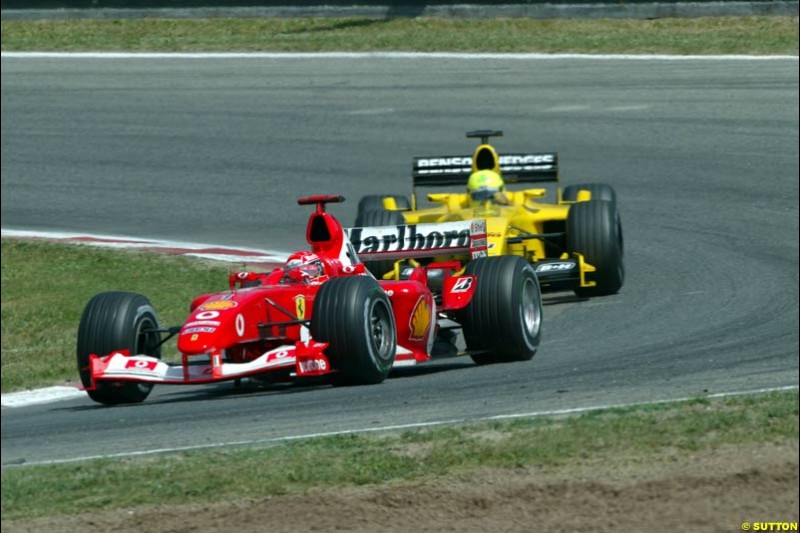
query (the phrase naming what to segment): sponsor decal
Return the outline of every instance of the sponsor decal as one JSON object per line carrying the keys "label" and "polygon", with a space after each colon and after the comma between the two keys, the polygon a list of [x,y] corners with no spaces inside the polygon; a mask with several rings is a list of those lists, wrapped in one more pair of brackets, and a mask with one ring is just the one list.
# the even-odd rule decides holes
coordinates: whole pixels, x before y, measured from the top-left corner
{"label": "sponsor decal", "polygon": [[537,265],[535,271],[543,273],[550,272],[556,272],[573,270],[577,265],[576,263],[572,262],[554,262],[552,263],[546,263]]}
{"label": "sponsor decal", "polygon": [[197,320],[184,324],[184,327],[203,326],[212,326],[216,327],[220,326],[220,322],[212,320]]}
{"label": "sponsor decal", "polygon": [[240,338],[244,335],[245,329],[245,319],[241,313],[237,315],[235,321],[235,326],[237,334]]}
{"label": "sponsor decal", "polygon": [[199,337],[199,335],[197,334],[192,334],[191,338],[190,336],[190,341],[197,341]]}
{"label": "sponsor decal", "polygon": [[412,224],[410,225],[400,225],[383,229],[373,228],[354,228],[350,230],[350,240],[357,253],[373,253],[456,248],[464,248],[469,245],[470,235],[469,229],[434,229],[436,225],[429,225],[424,229],[420,226]]}
{"label": "sponsor decal", "polygon": [[461,157],[447,157],[439,158],[417,159],[416,163],[418,167],[422,168],[427,167],[450,166],[465,166],[470,167],[472,164],[472,158],[469,156],[465,156]]}
{"label": "sponsor decal", "polygon": [[452,293],[459,293],[466,292],[470,290],[473,284],[474,278],[470,276],[468,277],[459,277],[453,286],[451,290]]}
{"label": "sponsor decal", "polygon": [[305,319],[306,311],[306,301],[304,295],[298,295],[294,297],[296,314],[297,318],[301,320]]}
{"label": "sponsor decal", "polygon": [[148,361],[137,359],[131,359],[126,362],[125,367],[126,370],[138,370],[142,371],[151,372],[155,370],[157,366],[157,362],[153,361]]}
{"label": "sponsor decal", "polygon": [[193,327],[189,328],[185,328],[181,333],[183,335],[198,333],[212,333],[216,331],[217,327]]}
{"label": "sponsor decal", "polygon": [[[553,164],[555,161],[555,154],[551,153],[543,153],[539,154],[513,154],[499,155],[499,159],[500,165],[532,165]],[[444,156],[446,157],[422,158],[416,159],[416,166],[420,168],[450,166],[472,166],[472,156]]]}
{"label": "sponsor decal", "polygon": [[327,361],[321,358],[319,359],[308,359],[300,360],[298,363],[302,374],[322,372],[326,372],[328,367]]}
{"label": "sponsor decal", "polygon": [[431,309],[425,296],[421,296],[414,308],[411,314],[409,324],[410,334],[409,336],[410,340],[420,341],[424,339],[429,329],[431,322]]}
{"label": "sponsor decal", "polygon": [[[442,156],[444,157],[420,158],[415,159],[415,174],[420,175],[449,174],[463,174],[472,172],[472,156]],[[499,155],[498,159],[501,170],[510,172],[521,171],[546,171],[555,169],[557,155],[553,153],[539,153],[537,154],[511,154]]]}
{"label": "sponsor decal", "polygon": [[281,359],[285,359],[289,356],[289,352],[286,350],[281,350],[271,353],[267,352],[267,356],[265,360],[265,364],[271,363]]}
{"label": "sponsor decal", "polygon": [[205,312],[196,313],[195,318],[201,320],[208,320],[218,318],[220,315],[220,313],[216,311],[203,311]]}
{"label": "sponsor decal", "polygon": [[[357,228],[352,228],[345,230],[349,240],[363,260],[368,257],[384,259],[397,259],[407,257],[428,257],[451,253],[468,253],[485,249],[485,220],[466,220],[446,222]],[[482,232],[476,234],[473,229]]]}
{"label": "sponsor decal", "polygon": [[237,302],[228,300],[218,300],[216,301],[209,302],[200,306],[200,310],[223,310],[233,308],[237,306]]}
{"label": "sponsor decal", "polygon": [[547,168],[555,162],[555,154],[551,154],[530,154],[526,155],[520,154],[500,155],[499,158],[500,166],[505,170],[510,170],[505,168],[507,166],[518,166],[541,165]]}
{"label": "sponsor decal", "polygon": [[472,220],[470,230],[473,235],[481,235],[486,234],[487,228],[485,219],[478,220]]}

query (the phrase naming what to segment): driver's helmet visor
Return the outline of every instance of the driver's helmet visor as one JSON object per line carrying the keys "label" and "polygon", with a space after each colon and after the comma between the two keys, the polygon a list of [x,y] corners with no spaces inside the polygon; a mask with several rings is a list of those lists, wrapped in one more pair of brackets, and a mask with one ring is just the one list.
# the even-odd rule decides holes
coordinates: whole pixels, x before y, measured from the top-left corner
{"label": "driver's helmet visor", "polygon": [[324,272],[324,269],[321,261],[317,260],[309,263],[305,263],[301,260],[291,260],[285,265],[283,280],[306,281],[312,281],[322,276]]}
{"label": "driver's helmet visor", "polygon": [[498,188],[487,188],[483,187],[479,189],[470,192],[470,197],[473,202],[478,202],[482,203],[493,199],[497,193],[502,191]]}

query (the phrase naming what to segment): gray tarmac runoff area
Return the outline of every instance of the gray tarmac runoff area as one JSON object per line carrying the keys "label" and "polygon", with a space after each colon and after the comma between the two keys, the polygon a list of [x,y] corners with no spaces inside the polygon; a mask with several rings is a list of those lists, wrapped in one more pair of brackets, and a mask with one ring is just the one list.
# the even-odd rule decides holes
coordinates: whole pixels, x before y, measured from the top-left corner
{"label": "gray tarmac runoff area", "polygon": [[229,384],[200,387],[161,386],[142,404],[105,409],[86,398],[1,411],[3,466],[235,442],[261,441],[310,434],[658,400],[798,384],[798,59],[751,60],[503,59],[408,58],[21,58],[4,56],[2,60],[2,227],[123,235],[282,250],[303,247],[308,208],[297,207],[296,197],[311,194],[343,194],[349,202],[330,207],[347,225],[353,221],[358,198],[367,193],[409,193],[412,156],[469,154],[475,145],[463,132],[474,129],[503,129],[506,135],[495,143],[503,151],[559,151],[563,184],[604,181],[617,189],[625,239],[627,281],[618,295],[581,301],[564,292],[545,295],[543,342],[533,361],[478,367],[463,357],[398,371],[381,385],[346,388],[319,386],[236,389]]}

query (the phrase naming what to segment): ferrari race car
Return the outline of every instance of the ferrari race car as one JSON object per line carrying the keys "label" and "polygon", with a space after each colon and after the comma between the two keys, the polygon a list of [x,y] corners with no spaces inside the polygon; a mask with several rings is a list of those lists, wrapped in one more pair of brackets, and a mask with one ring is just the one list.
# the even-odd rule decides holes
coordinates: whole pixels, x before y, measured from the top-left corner
{"label": "ferrari race car", "polygon": [[[204,384],[251,377],[269,382],[284,381],[311,376],[324,376],[340,384],[370,384],[382,382],[393,368],[425,362],[437,355],[455,355],[454,329],[462,329],[468,353],[477,364],[527,360],[534,356],[540,340],[542,312],[539,283],[532,267],[519,257],[486,257],[486,226],[483,220],[456,221],[443,224],[419,224],[414,227],[358,228],[346,232],[325,208],[326,203],[343,201],[341,196],[314,196],[297,200],[300,205],[317,205],[307,225],[306,238],[312,250],[293,253],[284,266],[267,273],[235,272],[228,278],[230,290],[197,296],[191,304],[189,316],[181,326],[162,327],[147,297],[129,292],[103,292],[90,299],[82,315],[77,337],[77,362],[83,386],[93,400],[103,404],[137,403],[146,399],[154,384]],[[381,254],[399,259],[424,258],[440,254],[467,257],[466,269],[459,261],[433,262],[407,270],[400,280],[376,280],[360,261],[351,240],[379,249]],[[176,335],[180,362],[171,363],[161,360],[162,345]]]}
{"label": "ferrari race car", "polygon": [[[521,153],[499,154],[488,142],[490,137],[503,136],[501,131],[480,130],[466,133],[467,138],[481,138],[481,143],[471,156],[416,157],[413,161],[411,198],[393,195],[371,195],[361,198],[355,225],[375,226],[431,223],[480,218],[487,220],[488,256],[512,255],[521,257],[533,264],[543,290],[574,290],[578,296],[595,296],[616,293],[623,286],[625,272],[622,228],[614,190],[609,185],[597,183],[571,185],[561,190],[557,153]],[[426,195],[428,200],[437,206],[421,209],[416,192],[417,187],[463,187],[480,171],[491,171],[503,187],[499,194],[479,199],[467,193],[434,193]],[[377,260],[366,263],[377,277],[397,278],[403,266],[387,260]],[[544,201],[549,191],[545,188],[532,188],[510,192],[504,190],[504,184],[555,182],[555,204]],[[438,256],[437,261],[463,258]]]}

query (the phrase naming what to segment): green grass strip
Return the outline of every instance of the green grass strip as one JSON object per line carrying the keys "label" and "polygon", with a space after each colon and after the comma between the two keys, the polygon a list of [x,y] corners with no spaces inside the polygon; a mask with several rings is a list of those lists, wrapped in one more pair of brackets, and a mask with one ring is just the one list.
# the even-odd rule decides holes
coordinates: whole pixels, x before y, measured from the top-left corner
{"label": "green grass strip", "polygon": [[428,479],[483,468],[553,467],[565,472],[589,463],[599,465],[645,464],[662,460],[667,461],[675,453],[695,452],[722,446],[785,441],[798,438],[798,392],[787,392],[606,410],[568,417],[528,419],[376,435],[352,435],[313,439],[259,449],[235,448],[178,453],[121,460],[98,460],[55,466],[35,466],[7,469],[2,472],[2,511],[4,519],[59,515],[158,504],[164,505],[208,501],[236,501],[243,494],[256,498],[349,486],[382,484],[393,481]]}
{"label": "green grass strip", "polygon": [[77,331],[83,309],[90,298],[97,293],[110,290],[124,290],[143,294],[149,298],[164,325],[180,324],[187,317],[191,300],[199,294],[227,289],[228,266],[209,266],[195,259],[166,256],[162,254],[101,249],[91,247],[2,239],[2,393],[78,380],[76,353]]}
{"label": "green grass strip", "polygon": [[411,51],[583,53],[686,54],[798,54],[798,17],[751,16],[747,17],[716,17],[643,20],[621,19],[455,19],[433,18],[379,20],[362,18],[162,19],[2,21],[2,51],[274,51],[297,52],[335,51]]}

